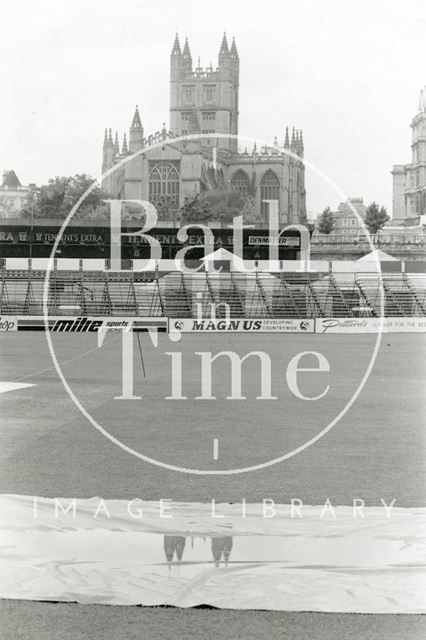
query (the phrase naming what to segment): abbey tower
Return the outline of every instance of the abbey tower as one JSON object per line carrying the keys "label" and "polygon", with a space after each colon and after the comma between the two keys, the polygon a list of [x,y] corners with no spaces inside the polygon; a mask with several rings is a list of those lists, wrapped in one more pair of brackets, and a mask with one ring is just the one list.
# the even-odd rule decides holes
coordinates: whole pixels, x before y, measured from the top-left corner
{"label": "abbey tower", "polygon": [[[103,187],[115,198],[149,201],[155,206],[160,220],[179,221],[179,210],[187,199],[194,199],[198,194],[219,188],[230,188],[240,191],[250,205],[246,221],[254,224],[267,222],[269,207],[273,206],[278,210],[280,224],[304,223],[306,219],[306,200],[304,154],[304,141],[302,131],[285,127],[280,142],[276,135],[273,144],[259,146],[255,143],[249,147],[239,145],[238,134],[240,61],[235,38],[229,46],[226,34],[222,39],[218,54],[217,67],[202,68],[199,63],[194,67],[188,39],[182,48],[177,34],[170,54],[170,83],[169,128],[164,122],[161,129],[150,135],[146,135],[139,107],[135,109],[128,136],[124,134],[121,146],[117,134],[113,135],[111,129],[105,131],[102,168],[103,175],[116,166],[103,180]],[[187,136],[186,140],[176,140],[180,136]]]}
{"label": "abbey tower", "polygon": [[[191,112],[195,113],[200,132],[206,134],[214,133],[238,135],[238,101],[239,79],[239,56],[234,38],[230,49],[225,34],[218,55],[218,65],[216,69],[211,66],[204,69],[198,65],[194,70],[188,39],[186,39],[182,52],[177,34],[171,54],[170,71],[170,130],[177,135],[187,135],[189,131],[189,123],[191,116]],[[217,147],[237,151],[237,139],[217,138]]]}

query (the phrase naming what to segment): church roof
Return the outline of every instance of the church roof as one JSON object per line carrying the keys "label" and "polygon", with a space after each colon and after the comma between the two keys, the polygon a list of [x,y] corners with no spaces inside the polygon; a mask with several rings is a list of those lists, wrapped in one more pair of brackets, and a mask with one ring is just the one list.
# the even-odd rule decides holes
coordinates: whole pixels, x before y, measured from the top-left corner
{"label": "church roof", "polygon": [[14,187],[20,187],[22,186],[14,170],[4,171],[2,186],[11,188]]}

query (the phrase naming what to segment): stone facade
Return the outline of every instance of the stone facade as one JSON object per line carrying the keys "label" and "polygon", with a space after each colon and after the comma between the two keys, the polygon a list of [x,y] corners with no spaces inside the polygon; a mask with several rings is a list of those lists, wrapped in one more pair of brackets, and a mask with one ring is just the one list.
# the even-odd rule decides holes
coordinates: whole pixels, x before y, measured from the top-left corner
{"label": "stone facade", "polygon": [[[128,141],[125,133],[121,147],[117,133],[114,139],[111,130],[105,130],[102,170],[103,174],[136,152],[144,151],[131,160],[123,163],[103,179],[103,186],[114,197],[125,199],[140,199],[150,201],[156,206],[160,219],[177,220],[179,209],[187,198],[192,199],[198,194],[221,187],[232,187],[241,191],[250,203],[251,219],[247,218],[249,222],[266,222],[269,205],[266,200],[277,202],[281,225],[306,222],[306,202],[303,134],[299,131],[286,129],[285,138],[280,145],[276,137],[272,146],[264,146],[258,149],[256,143],[243,149],[239,148],[238,139],[239,93],[239,54],[234,40],[229,48],[225,34],[219,51],[217,67],[200,68],[200,64],[194,69],[187,39],[182,51],[177,35],[173,45],[170,61],[170,125],[167,130],[164,122],[161,130],[150,136],[145,136],[138,106],[133,117]],[[175,140],[184,135],[186,140]]]}
{"label": "stone facade", "polygon": [[393,211],[392,216],[393,220],[403,223],[426,214],[426,88],[421,91],[418,112],[411,122],[412,134],[412,162],[405,165],[394,165],[392,172],[393,178]]}
{"label": "stone facade", "polygon": [[[356,239],[364,235],[364,230],[359,219],[353,212],[352,207],[356,210],[360,217],[364,219],[367,208],[362,197],[355,197],[339,204],[337,210],[332,212],[334,220],[334,227],[330,234],[321,234],[316,227],[313,238],[320,240],[334,241],[339,242],[352,242]],[[318,219],[309,221],[317,227]]]}
{"label": "stone facade", "polygon": [[355,209],[362,219],[364,219],[367,207],[365,205],[362,198],[350,198],[349,202],[344,202],[340,203],[336,212],[333,212],[335,225],[333,231],[334,235],[345,236],[364,235],[364,230],[358,218],[354,213],[350,205]]}
{"label": "stone facade", "polygon": [[6,170],[3,174],[3,180],[0,189],[0,217],[9,218],[13,218],[17,217],[24,207],[28,205],[31,194],[35,189],[35,185],[22,186],[21,183],[14,170]]}

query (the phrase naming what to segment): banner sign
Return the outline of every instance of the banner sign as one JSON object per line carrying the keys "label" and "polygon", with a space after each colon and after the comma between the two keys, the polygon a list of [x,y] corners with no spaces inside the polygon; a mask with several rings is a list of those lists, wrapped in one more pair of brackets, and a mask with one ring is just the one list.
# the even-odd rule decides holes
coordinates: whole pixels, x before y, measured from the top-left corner
{"label": "banner sign", "polygon": [[2,332],[17,331],[18,327],[18,321],[16,316],[2,315],[0,315],[0,332]]}
{"label": "banner sign", "polygon": [[250,236],[248,239],[248,244],[251,246],[277,246],[300,247],[300,241],[299,237],[291,236],[271,236]]}
{"label": "banner sign", "polygon": [[382,333],[415,332],[426,332],[426,317],[396,317],[376,318],[368,317],[366,318],[317,318],[315,321],[315,332],[320,334],[329,333],[340,333],[344,334],[355,333],[378,333],[382,322]]}
{"label": "banner sign", "polygon": [[217,319],[207,318],[198,319],[192,318],[181,318],[179,319],[169,319],[168,329],[169,333],[174,332],[188,333],[193,332],[218,332],[225,333],[230,332],[263,333],[314,333],[314,319],[281,319],[263,318],[259,319],[245,318],[215,318]]}
{"label": "banner sign", "polygon": [[[302,333],[333,334],[378,333],[380,329],[381,319],[369,317],[349,318],[320,318],[314,319],[274,318],[205,318],[199,319],[195,318],[131,317],[98,316],[94,317],[76,316],[67,316],[63,317],[49,317],[48,324],[51,332],[66,333],[93,333],[99,330],[120,331],[145,331],[152,328],[162,331],[188,333],[206,333],[210,332],[223,333]],[[426,332],[426,317],[390,317],[382,319],[382,329],[383,333],[415,333]],[[18,316],[0,315],[0,332],[30,330],[45,330],[44,316]]]}
{"label": "banner sign", "polygon": [[[160,330],[165,330],[167,325],[167,319],[163,317],[148,318],[118,317],[95,317],[70,316],[66,317],[49,317],[48,322],[50,332],[69,333],[91,333],[100,330],[119,331],[142,331],[152,328],[156,328]],[[16,320],[18,330],[45,330],[45,324],[43,316],[23,316]]]}
{"label": "banner sign", "polygon": [[[28,244],[52,246],[58,237],[60,226],[40,226],[8,225],[0,224],[0,245],[24,245]],[[85,245],[95,247],[102,245],[109,246],[111,239],[110,229],[105,222],[101,225],[81,226],[70,224],[61,236],[59,244],[62,247],[67,245],[76,246]],[[270,234],[268,229],[253,229],[243,228],[243,246],[267,246],[271,244],[277,244],[283,247],[300,247],[300,236],[297,230],[282,231],[283,235],[278,238]],[[179,228],[155,227],[145,233],[158,241],[163,247],[172,246],[179,248],[183,246],[203,246],[205,241],[203,231],[193,224],[187,231],[187,240],[183,243],[178,238]],[[143,225],[134,223],[130,226],[124,223],[121,230],[122,236],[121,241],[123,245],[149,245],[149,241],[141,235],[136,235]],[[234,237],[232,229],[211,228],[216,248],[228,247],[231,251],[234,243]]]}
{"label": "banner sign", "polygon": [[132,328],[133,320],[128,320],[120,318],[109,319],[101,318],[77,317],[78,318],[73,317],[71,318],[59,318],[54,322],[53,326],[50,326],[50,331],[69,332],[94,332],[100,330],[128,331]]}

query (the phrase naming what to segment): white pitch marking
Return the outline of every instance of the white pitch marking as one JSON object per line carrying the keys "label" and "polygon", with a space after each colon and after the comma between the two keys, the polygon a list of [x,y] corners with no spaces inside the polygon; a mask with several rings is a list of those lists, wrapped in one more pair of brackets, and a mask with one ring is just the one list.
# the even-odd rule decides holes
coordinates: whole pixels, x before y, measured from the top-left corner
{"label": "white pitch marking", "polygon": [[0,394],[4,393],[34,386],[36,386],[35,384],[25,383],[4,382],[0,382]]}
{"label": "white pitch marking", "polygon": [[148,333],[150,337],[152,343],[154,347],[158,347],[158,331],[157,327],[148,327]]}
{"label": "white pitch marking", "polygon": [[219,454],[219,446],[218,439],[215,438],[213,441],[213,458],[214,460],[218,460]]}

